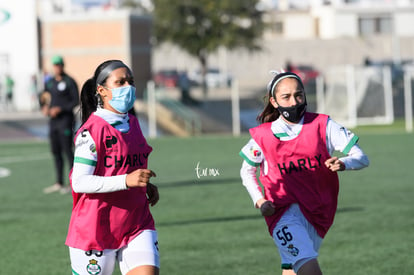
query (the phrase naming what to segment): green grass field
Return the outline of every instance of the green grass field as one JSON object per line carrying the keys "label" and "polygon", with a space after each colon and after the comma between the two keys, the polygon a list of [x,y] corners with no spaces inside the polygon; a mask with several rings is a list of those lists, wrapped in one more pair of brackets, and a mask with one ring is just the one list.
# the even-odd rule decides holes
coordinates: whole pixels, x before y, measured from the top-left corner
{"label": "green grass field", "polygon": [[[237,154],[249,137],[208,136],[187,139],[161,138],[148,141],[154,148],[149,165],[158,175],[153,181],[159,188],[161,200],[152,210],[159,235],[159,244],[161,256],[161,273],[170,275],[217,274],[281,274],[278,252],[259,213],[253,206],[247,192],[242,185],[239,174],[241,159]],[[340,174],[341,186],[338,210],[334,224],[324,241],[320,253],[319,261],[325,274],[411,274],[414,267],[412,256],[414,245],[414,185],[413,181],[414,171],[411,167],[411,157],[414,153],[413,135],[406,134],[402,131],[367,127],[355,131],[360,137],[360,144],[371,160],[370,168],[360,171],[348,171]],[[44,195],[41,189],[53,183],[54,174],[47,142],[0,142],[0,166],[11,171],[11,176],[0,178],[0,274],[71,274],[67,247],[64,245],[71,208],[71,196],[58,194]],[[198,165],[220,174],[197,177],[195,169]]]}

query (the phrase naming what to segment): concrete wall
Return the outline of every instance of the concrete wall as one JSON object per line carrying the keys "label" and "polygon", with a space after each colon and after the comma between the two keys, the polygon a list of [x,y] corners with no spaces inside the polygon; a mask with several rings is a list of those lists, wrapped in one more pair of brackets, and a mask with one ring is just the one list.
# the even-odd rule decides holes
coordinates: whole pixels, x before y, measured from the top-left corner
{"label": "concrete wall", "polygon": [[[271,76],[268,72],[272,69],[279,69],[284,66],[288,59],[295,64],[305,64],[312,65],[319,70],[323,72],[334,66],[350,64],[353,65],[362,65],[365,57],[369,57],[373,60],[392,59],[395,52],[393,38],[384,36],[369,39],[353,38],[347,38],[327,40],[314,39],[302,40],[270,39],[263,41],[263,51],[251,53],[244,50],[238,50],[230,52],[220,52],[209,57],[208,62],[211,67],[227,68],[230,73],[239,80],[239,84],[244,88],[261,86],[265,87]],[[164,45],[153,50],[153,67],[154,71],[164,68],[188,69],[189,70],[198,69],[200,66],[196,59],[181,51],[176,47],[169,45]],[[399,51],[402,59],[414,59],[414,38],[399,38]],[[227,61],[223,66],[223,60]]]}
{"label": "concrete wall", "polygon": [[284,28],[283,30],[285,34],[285,38],[290,39],[307,39],[312,38],[316,36],[315,32],[316,28],[315,23],[315,18],[309,14],[298,13],[294,12],[290,12],[285,14],[284,15]]}
{"label": "concrete wall", "polygon": [[404,12],[400,12],[396,18],[395,19],[395,30],[397,30],[397,35],[401,36],[410,37],[414,36],[414,28],[412,24],[413,24],[414,20],[414,10],[412,9]]}
{"label": "concrete wall", "polygon": [[104,61],[110,59],[119,59],[123,61],[132,68],[136,80],[137,90],[141,95],[147,81],[151,75],[151,47],[149,42],[151,21],[150,18],[133,15],[128,11],[115,11],[107,12],[103,11],[99,13],[90,14],[82,13],[75,15],[58,15],[42,18],[42,46],[41,57],[44,69],[50,72],[51,68],[50,60],[53,55],[58,54],[62,55],[65,60],[65,69],[77,82],[80,89],[83,84],[88,78],[92,77],[96,67]]}
{"label": "concrete wall", "polygon": [[337,13],[334,18],[334,26],[336,33],[337,36],[342,37],[358,37],[358,19],[356,14],[350,13]]}

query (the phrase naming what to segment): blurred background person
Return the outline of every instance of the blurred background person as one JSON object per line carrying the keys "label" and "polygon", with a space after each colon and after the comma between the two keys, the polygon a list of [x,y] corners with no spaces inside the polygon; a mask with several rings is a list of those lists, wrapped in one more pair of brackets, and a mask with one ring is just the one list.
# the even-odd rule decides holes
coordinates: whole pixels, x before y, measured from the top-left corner
{"label": "blurred background person", "polygon": [[62,56],[57,55],[52,57],[53,73],[53,77],[48,80],[45,85],[45,90],[41,96],[42,113],[49,117],[49,134],[51,150],[54,160],[56,176],[56,182],[43,190],[46,194],[54,192],[68,193],[71,189],[67,186],[64,186],[63,172],[64,168],[63,154],[67,155],[68,167],[70,170],[73,165],[73,161],[74,157],[72,143],[75,120],[73,109],[79,104],[79,94],[78,87],[74,79],[67,74],[64,70],[64,61]]}
{"label": "blurred background person", "polygon": [[181,94],[181,101],[185,104],[190,103],[190,81],[187,75],[187,73],[188,72],[184,71],[180,73],[178,83],[180,88]]}
{"label": "blurred background person", "polygon": [[13,104],[13,94],[14,84],[15,84],[13,79],[8,73],[5,78],[5,83],[6,101],[6,110],[12,110],[14,109]]}
{"label": "blurred background person", "polygon": [[31,82],[29,87],[29,91],[31,98],[31,110],[34,111],[38,110],[39,108],[39,94],[38,83],[36,74],[33,74],[31,77]]}
{"label": "blurred background person", "polygon": [[290,60],[287,60],[285,66],[286,71],[288,72],[292,72],[293,68],[292,64]]}

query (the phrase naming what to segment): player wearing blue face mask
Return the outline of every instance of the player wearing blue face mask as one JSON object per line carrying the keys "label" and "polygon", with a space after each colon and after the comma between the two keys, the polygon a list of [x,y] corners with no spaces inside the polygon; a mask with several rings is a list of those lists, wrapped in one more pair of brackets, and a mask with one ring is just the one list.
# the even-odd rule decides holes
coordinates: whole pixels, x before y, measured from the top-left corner
{"label": "player wearing blue face mask", "polygon": [[136,99],[135,93],[137,89],[133,86],[129,85],[127,86],[126,86],[110,89],[112,93],[112,98],[109,102],[110,105],[117,111],[121,113],[125,113],[129,111],[133,106],[134,103]]}
{"label": "player wearing blue face mask", "polygon": [[[129,69],[123,62],[116,60],[112,62],[101,71],[97,77],[96,83],[97,85],[97,93],[101,96],[102,100],[102,105],[106,104],[109,108],[118,113],[126,113],[132,108],[136,98],[135,94],[136,90],[134,84],[132,73]],[[110,74],[114,75],[119,78],[113,81],[113,87],[108,87],[108,83],[106,81]],[[102,106],[104,108],[106,107]]]}
{"label": "player wearing blue face mask", "polygon": [[73,199],[73,208],[66,243],[69,248],[73,274],[112,274],[117,262],[122,274],[159,275],[160,262],[158,248],[157,233],[149,206],[155,205],[159,198],[157,187],[149,182],[156,174],[146,166],[152,149],[143,135],[137,118],[128,112],[133,108],[135,100],[135,89],[132,72],[121,60],[109,60],[98,66],[93,76],[84,83],[81,93],[81,116],[82,124],[75,136],[75,155],[73,168],[70,176]]}

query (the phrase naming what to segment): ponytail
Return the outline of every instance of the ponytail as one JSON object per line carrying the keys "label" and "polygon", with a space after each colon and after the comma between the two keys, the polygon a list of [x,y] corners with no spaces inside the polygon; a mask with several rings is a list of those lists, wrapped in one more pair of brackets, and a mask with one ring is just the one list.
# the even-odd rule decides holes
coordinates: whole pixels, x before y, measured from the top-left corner
{"label": "ponytail", "polygon": [[96,93],[96,87],[95,80],[91,78],[84,83],[82,88],[80,97],[81,113],[81,120],[82,124],[86,122],[90,115],[97,110],[98,102],[98,97]]}

